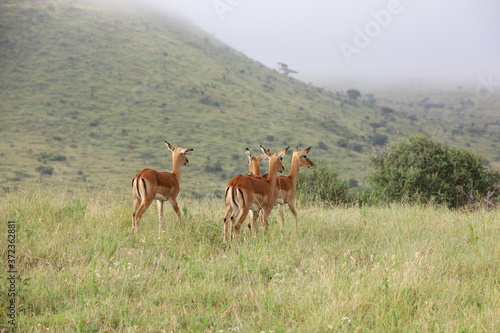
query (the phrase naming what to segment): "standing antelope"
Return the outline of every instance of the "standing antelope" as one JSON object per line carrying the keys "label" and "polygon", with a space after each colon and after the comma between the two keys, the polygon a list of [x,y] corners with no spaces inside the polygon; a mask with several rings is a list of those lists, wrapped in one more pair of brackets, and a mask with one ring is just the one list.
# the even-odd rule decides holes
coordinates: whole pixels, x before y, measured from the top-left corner
{"label": "standing antelope", "polygon": [[[229,237],[232,239],[233,225],[234,227],[236,241],[238,236],[241,226],[250,210],[257,211],[263,209],[263,220],[265,232],[268,230],[268,217],[273,207],[277,197],[276,183],[277,171],[283,169],[282,160],[288,149],[288,147],[277,153],[272,154],[260,145],[261,150],[269,160],[269,174],[267,178],[250,175],[245,176],[241,175],[235,176],[227,183],[225,191],[226,215],[224,219],[224,242],[227,238],[228,219],[231,214],[230,221],[231,225]],[[255,223],[251,224],[252,235],[257,232]],[[235,219],[237,220],[235,225]]]}
{"label": "standing antelope", "polygon": [[307,156],[311,147],[309,147],[299,152],[298,147],[293,152],[291,169],[288,176],[278,176],[276,185],[278,190],[276,202],[278,205],[281,221],[281,231],[283,234],[284,224],[284,218],[283,205],[287,204],[294,216],[295,222],[295,231],[297,231],[297,226],[298,222],[297,213],[294,206],[293,201],[296,194],[296,187],[298,179],[300,166],[301,167],[305,166],[309,168],[314,167],[314,164]]}
{"label": "standing antelope", "polygon": [[[252,176],[260,176],[260,161],[268,156],[263,153],[257,156],[253,156],[248,148],[246,148],[246,154],[249,160],[248,164],[249,170],[247,175]],[[232,209],[230,205],[230,197],[226,196],[225,200],[226,208],[230,210],[226,212],[226,214],[232,214]],[[233,186],[233,184],[238,177],[238,175],[236,175],[227,183],[226,188]],[[250,220],[249,227],[251,227],[253,220],[253,211],[250,211]],[[281,168],[279,171],[280,172],[284,171]]]}
{"label": "standing antelope", "polygon": [[180,189],[180,174],[181,164],[185,165],[189,162],[185,154],[194,149],[187,149],[173,146],[165,141],[167,148],[172,152],[173,166],[172,172],[161,172],[151,169],[143,169],[135,175],[132,181],[132,192],[134,204],[134,210],[132,222],[132,232],[138,232],[139,221],[143,214],[149,207],[153,200],[157,200],[159,220],[159,235],[161,235],[162,222],[163,216],[163,201],[169,201],[181,221],[181,214],[176,199]]}
{"label": "standing antelope", "polygon": [[249,170],[248,175],[251,175],[260,176],[260,161],[265,158],[267,158],[267,156],[263,153],[257,156],[252,156],[248,148],[246,148],[246,153],[249,159]]}
{"label": "standing antelope", "polygon": [[[251,176],[256,176],[260,177],[260,161],[268,157],[263,153],[257,156],[253,156],[248,148],[246,148],[246,154],[249,160],[248,164],[249,168],[248,175]],[[249,227],[253,226],[254,216],[254,211],[250,210],[249,215],[250,213],[250,218]],[[232,185],[233,180],[237,179],[238,176],[235,176],[227,183],[226,188]],[[229,196],[226,199],[226,207],[230,207]],[[284,166],[278,169],[278,172],[284,172]],[[232,212],[232,209],[229,210]]]}

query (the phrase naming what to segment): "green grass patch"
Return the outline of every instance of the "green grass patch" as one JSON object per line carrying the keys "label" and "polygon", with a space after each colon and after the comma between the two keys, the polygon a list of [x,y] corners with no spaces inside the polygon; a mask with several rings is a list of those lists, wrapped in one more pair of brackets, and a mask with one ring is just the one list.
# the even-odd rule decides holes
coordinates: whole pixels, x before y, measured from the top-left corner
{"label": "green grass patch", "polygon": [[[437,206],[330,207],[314,204],[298,204],[299,230],[294,231],[292,214],[285,208],[285,237],[281,238],[277,212],[271,215],[269,233],[265,236],[261,229],[256,240],[245,227],[238,244],[225,245],[222,240],[224,200],[178,200],[184,215],[180,223],[173,211],[167,206],[162,236],[158,238],[156,209],[152,206],[144,216],[137,235],[130,234],[132,206],[131,196],[110,186],[103,191],[80,189],[69,192],[66,186],[48,187],[37,184],[23,184],[19,190],[0,199],[0,207],[6,219],[17,221],[16,250],[18,275],[17,330],[25,332],[49,331],[54,332],[163,331],[256,332],[380,331],[500,331],[500,268],[498,264],[500,220],[498,210],[456,211]],[[6,246],[0,249],[1,258],[6,258]],[[8,299],[2,291],[2,310]],[[6,313],[1,312],[2,323],[6,323]]]}

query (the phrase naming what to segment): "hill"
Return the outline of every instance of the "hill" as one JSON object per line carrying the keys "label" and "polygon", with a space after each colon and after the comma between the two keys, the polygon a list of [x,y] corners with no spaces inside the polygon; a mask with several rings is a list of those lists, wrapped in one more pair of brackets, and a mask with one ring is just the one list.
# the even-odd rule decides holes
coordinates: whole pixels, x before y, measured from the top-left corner
{"label": "hill", "polygon": [[245,56],[181,19],[137,9],[131,5],[80,1],[65,2],[56,1],[43,5],[38,1],[3,1],[0,5],[0,116],[1,161],[0,176],[4,190],[9,191],[21,180],[41,178],[45,181],[100,188],[105,184],[120,184],[126,192],[133,173],[145,167],[171,171],[171,159],[163,144],[165,138],[174,145],[194,149],[188,166],[182,168],[184,193],[212,194],[223,189],[225,182],[234,174],[246,172],[245,147],[257,152],[260,143],[274,151],[289,146],[312,147],[310,159],[327,162],[344,178],[359,178],[361,183],[373,142],[423,131],[445,141],[473,147],[494,163],[500,160],[498,148],[500,121],[495,109],[500,104],[498,94],[490,96],[465,122],[450,121],[439,115],[444,110],[457,109],[449,104],[455,97],[443,92],[429,97],[399,95],[382,98],[367,94],[352,100],[345,93],[328,91],[280,74]]}

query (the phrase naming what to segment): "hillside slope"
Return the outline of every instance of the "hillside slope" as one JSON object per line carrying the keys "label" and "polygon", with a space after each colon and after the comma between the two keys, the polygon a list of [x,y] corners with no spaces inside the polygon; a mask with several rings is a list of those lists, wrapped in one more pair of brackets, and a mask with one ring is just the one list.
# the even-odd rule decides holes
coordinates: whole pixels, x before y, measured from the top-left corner
{"label": "hillside slope", "polygon": [[[190,165],[182,168],[184,193],[192,192],[210,194],[223,189],[225,183],[233,174],[246,172],[245,147],[257,153],[260,143],[274,151],[287,146],[312,147],[311,159],[331,164],[342,178],[362,178],[364,169],[367,165],[374,132],[381,132],[391,139],[424,129],[436,120],[422,120],[418,130],[414,125],[414,119],[396,109],[395,113],[388,115],[380,111],[380,104],[349,100],[345,95],[318,88],[280,74],[250,59],[183,21],[130,7],[83,1],[55,1],[43,7],[38,1],[4,1],[0,6],[0,114],[1,161],[0,178],[6,191],[21,180],[41,178],[45,181],[99,187],[105,184],[120,184],[127,192],[130,180],[135,172],[145,167],[171,171],[171,159],[162,142],[166,139],[174,145],[195,149],[190,158]],[[382,128],[373,128],[370,123],[382,123]]]}

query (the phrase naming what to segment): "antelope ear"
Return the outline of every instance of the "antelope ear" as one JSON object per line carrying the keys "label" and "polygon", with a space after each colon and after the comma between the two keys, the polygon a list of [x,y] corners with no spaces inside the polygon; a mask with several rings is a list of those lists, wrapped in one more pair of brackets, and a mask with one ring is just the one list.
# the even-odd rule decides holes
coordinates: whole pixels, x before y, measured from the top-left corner
{"label": "antelope ear", "polygon": [[184,154],[188,152],[193,151],[193,149],[182,149],[181,153],[182,152]]}
{"label": "antelope ear", "polygon": [[297,146],[293,152],[294,153],[299,151],[298,148]]}
{"label": "antelope ear", "polygon": [[282,157],[285,156],[289,148],[290,147],[288,147],[284,149],[279,152],[278,155]]}
{"label": "antelope ear", "polygon": [[173,146],[165,140],[165,143],[168,149],[173,153],[175,149],[175,147]]}
{"label": "antelope ear", "polygon": [[261,145],[260,146],[261,151],[265,154],[267,158],[270,158],[271,153]]}
{"label": "antelope ear", "polygon": [[306,152],[303,154],[308,154],[311,148],[311,146],[309,146],[309,147],[304,149],[303,151]]}
{"label": "antelope ear", "polygon": [[246,148],[246,155],[247,155],[250,160],[252,156],[249,150],[249,148]]}
{"label": "antelope ear", "polygon": [[257,158],[258,158],[260,162],[262,160],[268,157],[264,154],[260,154]]}

